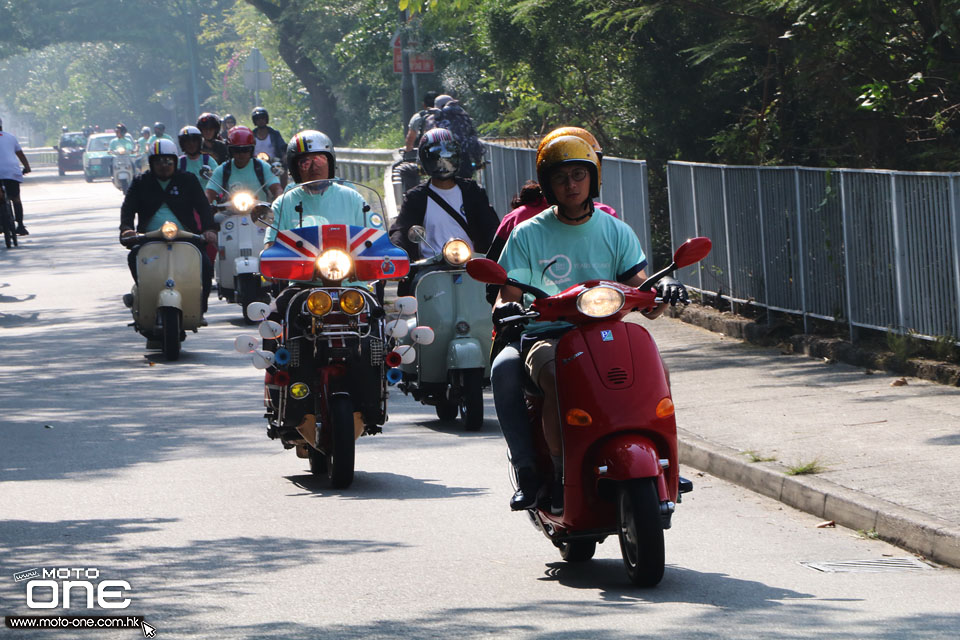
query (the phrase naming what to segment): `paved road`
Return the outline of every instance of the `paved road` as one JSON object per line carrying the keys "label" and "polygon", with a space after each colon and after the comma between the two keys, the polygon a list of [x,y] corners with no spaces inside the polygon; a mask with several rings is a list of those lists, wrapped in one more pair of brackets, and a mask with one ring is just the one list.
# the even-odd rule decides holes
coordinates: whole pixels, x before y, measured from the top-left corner
{"label": "paved road", "polygon": [[[333,491],[311,478],[303,462],[265,437],[261,412],[261,375],[232,350],[232,339],[241,332],[238,307],[212,301],[209,326],[186,340],[180,363],[144,356],[143,340],[125,325],[130,319],[119,298],[130,286],[122,248],[115,241],[120,194],[108,183],[87,184],[71,177],[31,181],[24,191],[31,234],[15,252],[0,253],[0,335],[6,348],[0,363],[0,614],[26,614],[24,583],[13,582],[13,573],[37,567],[97,567],[103,577],[130,581],[130,609],[158,628],[157,638],[279,638],[462,637],[635,638],[639,637],[902,638],[955,637],[960,624],[960,571],[934,568],[882,573],[823,573],[799,564],[804,561],[877,560],[909,554],[842,528],[817,529],[817,519],[690,469],[697,489],[680,505],[667,539],[668,572],[658,589],[636,590],[627,584],[615,539],[605,541],[593,562],[568,566],[521,514],[509,513],[505,450],[492,418],[477,435],[441,427],[430,410],[394,393],[386,433],[360,441],[356,482],[348,490]],[[0,638],[134,638],[136,631],[24,633],[0,627]],[[719,402],[704,387],[698,400]]]}

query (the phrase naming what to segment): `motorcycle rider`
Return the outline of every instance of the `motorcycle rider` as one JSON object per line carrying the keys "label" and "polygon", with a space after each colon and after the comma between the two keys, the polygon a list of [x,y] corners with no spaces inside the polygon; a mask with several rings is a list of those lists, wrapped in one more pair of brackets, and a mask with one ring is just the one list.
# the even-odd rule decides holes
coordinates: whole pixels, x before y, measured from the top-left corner
{"label": "motorcycle rider", "polygon": [[220,136],[221,126],[221,122],[219,116],[214,113],[207,112],[200,115],[197,120],[196,127],[202,134],[202,143],[200,149],[203,153],[210,155],[215,160],[218,165],[223,163],[228,157],[228,153],[226,144]]}
{"label": "motorcycle rider", "polygon": [[[268,126],[269,120],[269,115],[266,109],[262,107],[256,107],[251,114],[251,119],[254,125],[255,146],[254,154],[257,158],[261,153],[265,153],[271,160],[275,158],[282,162],[287,146],[279,131]],[[283,173],[280,177],[282,189],[286,186],[287,176]]]}
{"label": "motorcycle rider", "polygon": [[[326,219],[325,224],[340,224],[375,227],[366,220],[363,197],[355,190],[335,182],[321,182],[295,191],[289,190],[273,202],[274,221],[272,226],[265,231],[265,249],[273,245],[278,231],[293,229],[300,225],[301,212],[296,211],[297,205],[302,205],[302,216]],[[294,135],[287,147],[285,160],[294,183],[299,184],[333,179],[335,175],[336,159],[332,141],[326,134],[315,130],[304,130]]]}
{"label": "motorcycle rider", "polygon": [[0,119],[0,177],[7,195],[13,205],[17,226],[15,231],[17,235],[30,235],[23,223],[23,207],[20,197],[20,185],[23,180],[23,176],[31,172],[31,167],[16,137],[8,132],[3,132],[2,121]]}
{"label": "motorcycle rider", "polygon": [[231,159],[220,165],[214,172],[206,186],[206,194],[210,202],[227,197],[232,193],[239,190],[248,190],[258,199],[272,201],[282,193],[278,178],[272,173],[268,164],[254,157],[254,136],[248,127],[238,126],[230,130],[228,137],[228,148]]}
{"label": "motorcycle rider", "polygon": [[221,140],[226,140],[228,136],[229,130],[238,125],[237,124],[236,117],[229,113],[224,116],[221,129],[220,136]]}
{"label": "motorcycle rider", "polygon": [[[459,145],[450,131],[440,128],[428,130],[422,137],[418,152],[419,162],[430,179],[407,192],[397,217],[390,229],[391,243],[406,250],[411,260],[435,256],[449,239],[463,238],[475,252],[486,253],[500,219],[489,203],[485,190],[473,180],[457,177],[460,161]],[[426,243],[416,244],[407,239],[407,232],[414,224],[425,227]]]}
{"label": "motorcycle rider", "polygon": [[135,150],[135,145],[132,139],[127,134],[127,127],[122,123],[118,123],[115,128],[116,137],[110,142],[108,150],[111,154],[117,153],[120,148],[125,149],[127,154],[132,154]]}
{"label": "motorcycle rider", "polygon": [[[216,224],[199,182],[193,174],[179,171],[177,167],[177,146],[170,140],[162,139],[152,144],[148,151],[149,170],[133,180],[121,207],[120,238],[157,230],[166,222],[173,222],[180,228],[196,234],[202,234],[206,243],[213,244],[217,242]],[[207,301],[213,277],[213,266],[203,247],[200,245],[202,260],[202,312],[207,311]],[[128,256],[128,264],[135,281],[137,277],[136,262],[139,246],[134,246]],[[131,307],[133,300],[131,294],[125,294],[124,303]]]}
{"label": "motorcycle rider", "polygon": [[147,141],[148,151],[153,148],[153,143],[161,139],[165,139],[174,142],[172,138],[169,135],[165,134],[165,124],[159,121],[154,123],[153,128],[153,134]]}
{"label": "motorcycle rider", "polygon": [[218,167],[218,163],[207,153],[201,153],[203,138],[201,131],[196,127],[188,125],[182,128],[178,135],[178,142],[183,153],[179,158],[178,167],[181,172],[188,172],[196,175],[201,184],[205,188],[210,174],[204,177],[202,167],[207,167],[211,173]]}
{"label": "motorcycle rider", "polygon": [[[598,196],[601,176],[599,159],[590,144],[579,137],[568,135],[555,138],[541,148],[537,157],[537,177],[550,207],[515,228],[498,260],[511,278],[537,287],[552,295],[578,283],[593,279],[613,280],[638,287],[645,279],[646,259],[635,234],[629,226],[609,215],[595,216],[594,198]],[[533,323],[525,328],[524,349],[517,339],[502,349],[492,364],[491,378],[497,415],[517,473],[519,488],[510,501],[511,509],[518,510],[530,508],[536,503],[539,481],[523,388],[524,377],[528,376],[543,393],[542,428],[553,464],[554,480],[551,486],[551,511],[562,513],[562,434],[557,405],[554,357],[559,336],[564,328],[562,323]],[[493,310],[494,325],[503,332],[502,318],[523,314],[523,293],[515,287],[503,285]],[[670,305],[687,298],[686,290],[678,281],[664,278],[657,286],[659,295]],[[665,303],[642,312],[649,318],[656,318],[666,309]]]}

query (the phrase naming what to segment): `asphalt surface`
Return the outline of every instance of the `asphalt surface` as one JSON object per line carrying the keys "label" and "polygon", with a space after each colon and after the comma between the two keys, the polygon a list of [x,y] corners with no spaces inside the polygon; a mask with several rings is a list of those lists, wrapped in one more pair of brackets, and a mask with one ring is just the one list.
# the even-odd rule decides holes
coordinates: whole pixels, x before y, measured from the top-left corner
{"label": "asphalt surface", "polygon": [[[25,585],[12,574],[36,568],[98,568],[102,578],[130,582],[128,614],[144,616],[162,638],[415,638],[482,637],[577,638],[715,637],[952,638],[960,626],[960,571],[925,563],[864,531],[817,527],[821,519],[687,466],[682,472],[695,481],[666,534],[668,568],[656,589],[636,590],[626,580],[616,539],[607,539],[590,563],[570,564],[506,502],[510,494],[505,451],[487,394],[484,430],[470,434],[438,422],[432,411],[393,391],[385,434],[359,441],[356,482],[347,490],[332,490],[309,474],[306,463],[264,436],[261,375],[232,349],[233,338],[245,331],[238,306],[211,300],[210,325],[186,340],[181,361],[172,364],[146,351],[119,299],[131,284],[123,250],[116,241],[120,195],[109,183],[39,176],[24,186],[29,235],[16,251],[0,252],[0,336],[7,347],[0,361],[0,607],[3,616],[38,613],[26,607]],[[817,477],[841,484],[858,458],[822,435],[842,432],[865,447],[881,428],[854,424],[868,414],[894,430],[913,412],[952,398],[924,385],[890,388],[885,380],[847,371],[793,357],[781,357],[662,318],[651,325],[671,371],[681,429],[719,451],[743,447],[787,462],[819,455],[829,470]],[[1,638],[142,638],[140,631],[23,631],[0,627]],[[926,423],[899,437],[904,446],[950,435],[950,426]],[[854,561],[852,572],[822,572],[800,563]],[[74,606],[68,613],[106,613]]]}

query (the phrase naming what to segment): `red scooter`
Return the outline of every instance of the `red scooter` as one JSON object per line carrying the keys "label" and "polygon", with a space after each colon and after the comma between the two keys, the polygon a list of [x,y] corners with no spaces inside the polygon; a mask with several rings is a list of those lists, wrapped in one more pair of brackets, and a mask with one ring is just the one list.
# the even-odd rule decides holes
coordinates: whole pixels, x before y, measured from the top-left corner
{"label": "red scooter", "polygon": [[[704,259],[712,246],[708,238],[693,238],[678,248],[670,265],[647,279],[638,289],[609,281],[588,281],[551,296],[534,287],[510,279],[502,267],[489,259],[474,259],[467,264],[467,273],[481,282],[499,285],[509,284],[537,297],[526,314],[503,319],[508,322],[535,318],[542,321],[562,321],[575,325],[560,338],[556,353],[557,394],[562,425],[564,509],[560,515],[552,515],[548,505],[529,509],[532,521],[560,550],[566,561],[586,561],[594,555],[596,544],[616,532],[629,579],[638,586],[655,586],[662,578],[664,570],[664,529],[670,528],[672,515],[682,493],[692,490],[692,483],[679,477],[674,405],[658,349],[648,331],[640,325],[621,321],[628,312],[649,308],[660,302],[652,286],[663,276]],[[542,434],[539,396],[527,392],[531,426],[539,452],[538,466],[545,479],[552,477],[552,466]]]}

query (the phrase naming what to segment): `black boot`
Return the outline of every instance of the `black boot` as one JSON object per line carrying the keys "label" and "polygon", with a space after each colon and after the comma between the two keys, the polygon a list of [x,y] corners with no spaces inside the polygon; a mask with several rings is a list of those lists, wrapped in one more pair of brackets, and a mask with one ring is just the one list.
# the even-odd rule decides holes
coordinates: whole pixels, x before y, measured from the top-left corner
{"label": "black boot", "polygon": [[555,479],[551,488],[551,505],[550,510],[553,515],[561,515],[563,511],[563,506],[564,502],[563,497],[563,484],[562,479]]}
{"label": "black boot", "polygon": [[517,469],[518,479],[518,490],[515,492],[510,501],[510,506],[512,510],[523,510],[531,508],[535,505],[540,482],[536,470],[530,467],[522,467]]}

